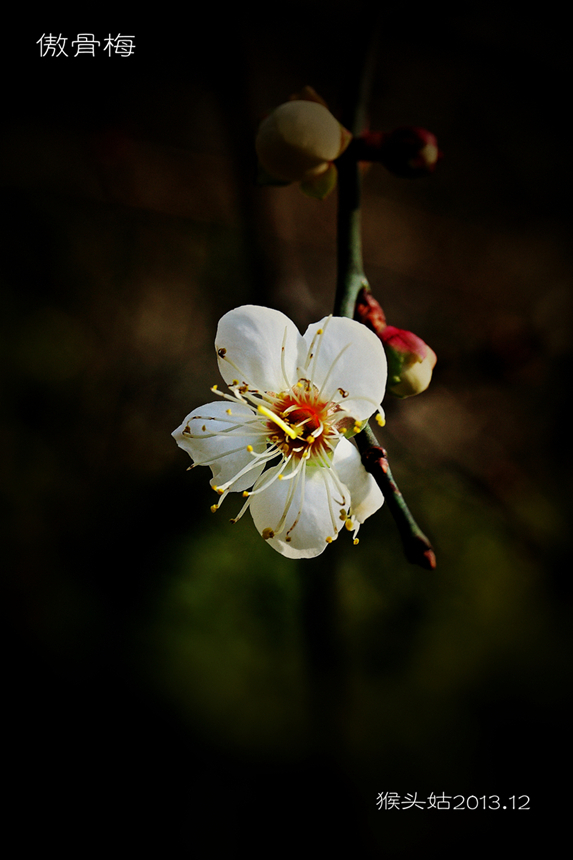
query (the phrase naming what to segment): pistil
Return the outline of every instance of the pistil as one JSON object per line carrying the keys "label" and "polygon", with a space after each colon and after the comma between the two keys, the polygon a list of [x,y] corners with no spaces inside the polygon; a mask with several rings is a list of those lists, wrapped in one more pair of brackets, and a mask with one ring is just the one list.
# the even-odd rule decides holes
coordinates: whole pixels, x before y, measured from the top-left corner
{"label": "pistil", "polygon": [[260,413],[275,423],[292,439],[296,439],[298,434],[284,421],[280,417],[264,406],[260,405],[257,408],[259,413]]}

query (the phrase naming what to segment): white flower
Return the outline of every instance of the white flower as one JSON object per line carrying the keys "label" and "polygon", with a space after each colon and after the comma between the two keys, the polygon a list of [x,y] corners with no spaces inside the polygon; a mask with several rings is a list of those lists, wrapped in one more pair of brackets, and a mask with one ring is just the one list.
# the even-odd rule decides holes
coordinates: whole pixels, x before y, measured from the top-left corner
{"label": "white flower", "polygon": [[217,510],[229,492],[241,492],[246,500],[234,523],[249,507],[257,530],[273,548],[290,558],[311,558],[320,554],[344,526],[356,535],[361,523],[384,503],[380,488],[362,466],[359,452],[347,438],[360,430],[371,415],[378,411],[385,390],[387,371],[385,353],[380,340],[362,324],[346,318],[328,317],[310,326],[302,337],[293,322],[276,310],[249,305],[228,312],[219,322],[215,343],[220,371],[231,393],[220,393],[215,385],[212,390],[224,398],[192,411],[173,434],[179,446],[188,452],[197,465],[209,465],[213,471],[212,486],[221,497],[211,510]]}

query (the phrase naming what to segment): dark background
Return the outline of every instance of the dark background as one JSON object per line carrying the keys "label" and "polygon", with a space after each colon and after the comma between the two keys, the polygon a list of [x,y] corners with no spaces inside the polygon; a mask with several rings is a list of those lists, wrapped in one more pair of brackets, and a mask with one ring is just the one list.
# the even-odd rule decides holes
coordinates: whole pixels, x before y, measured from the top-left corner
{"label": "dark background", "polygon": [[[309,83],[338,111],[374,22],[371,7],[292,2],[279,11],[193,10],[190,23],[156,12],[154,18],[113,13],[64,21],[55,16],[17,26],[5,49],[2,155],[2,443],[5,675],[7,821],[24,847],[51,846],[82,856],[93,846],[196,857],[293,854],[418,857],[533,844],[549,850],[567,807],[554,774],[568,770],[571,575],[569,556],[571,335],[569,43],[549,8],[535,18],[471,12],[448,16],[392,11],[383,14],[370,110],[371,128],[424,125],[436,134],[445,157],[430,180],[402,181],[374,165],[364,181],[364,249],[367,274],[391,324],[417,332],[439,355],[432,386],[416,399],[386,403],[388,425],[380,435],[409,504],[437,550],[438,570],[431,574],[407,564],[387,510],[367,521],[356,550],[343,537],[317,561],[296,564],[277,555],[259,538],[248,516],[232,528],[233,499],[213,518],[207,469],[191,472],[169,434],[194,407],[208,400],[217,374],[212,342],[221,314],[247,301],[267,304],[288,313],[302,329],[331,310],[334,292],[336,195],[319,204],[295,188],[256,188],[253,140],[261,116]],[[530,796],[530,811],[375,810],[377,793]],[[99,40],[118,33],[135,35],[134,57],[39,57],[41,34],[93,32]],[[313,625],[332,647],[322,668],[308,659]],[[309,582],[331,583],[332,631],[323,605],[309,599]]]}

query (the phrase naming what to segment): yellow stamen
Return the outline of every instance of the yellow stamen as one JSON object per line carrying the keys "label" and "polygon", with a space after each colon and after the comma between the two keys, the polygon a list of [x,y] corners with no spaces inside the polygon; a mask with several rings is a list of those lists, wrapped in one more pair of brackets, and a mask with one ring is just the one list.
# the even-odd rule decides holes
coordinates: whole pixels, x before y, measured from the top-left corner
{"label": "yellow stamen", "polygon": [[333,538],[329,536],[326,538],[326,542],[330,544],[331,542],[332,544]]}
{"label": "yellow stamen", "polygon": [[345,521],[345,526],[347,530],[352,531],[353,529],[353,524],[351,518],[347,518]]}
{"label": "yellow stamen", "polygon": [[290,438],[295,439],[297,438],[297,433],[278,416],[266,407],[259,404],[258,408],[258,412],[271,420],[279,426]]}
{"label": "yellow stamen", "polygon": [[249,497],[250,493],[247,491],[243,491],[242,496],[245,498]]}
{"label": "yellow stamen", "polygon": [[252,453],[253,451],[254,450],[252,445],[248,445],[246,449],[249,453]]}
{"label": "yellow stamen", "polygon": [[357,538],[356,537],[353,541],[353,545],[355,546],[359,544],[359,539]]}
{"label": "yellow stamen", "polygon": [[306,441],[310,444],[314,443],[315,439],[312,435],[311,435],[307,437]]}
{"label": "yellow stamen", "polygon": [[385,426],[386,420],[385,422],[385,418],[381,412],[377,412],[375,421],[376,420],[377,424],[381,427]]}
{"label": "yellow stamen", "polygon": [[270,528],[265,528],[262,533],[262,535],[263,539],[268,540],[274,537],[274,531]]}
{"label": "yellow stamen", "polygon": [[210,507],[211,512],[214,513],[218,510],[218,506],[219,505],[215,504]]}
{"label": "yellow stamen", "polygon": [[231,415],[232,415],[232,411],[230,408],[226,410],[226,414]]}

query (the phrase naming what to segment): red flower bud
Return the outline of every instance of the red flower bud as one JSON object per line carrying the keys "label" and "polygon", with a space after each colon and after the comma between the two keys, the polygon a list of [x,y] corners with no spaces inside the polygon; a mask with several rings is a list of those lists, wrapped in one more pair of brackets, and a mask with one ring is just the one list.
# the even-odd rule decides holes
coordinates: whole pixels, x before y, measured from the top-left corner
{"label": "red flower bud", "polygon": [[433,350],[420,338],[411,332],[387,325],[383,309],[368,289],[364,288],[359,293],[356,304],[354,317],[376,333],[383,343],[388,363],[388,379],[387,390],[396,396],[404,398],[423,392],[428,387],[437,358]]}
{"label": "red flower bud", "polygon": [[427,389],[432,377],[432,372],[437,360],[437,356],[431,348],[414,333],[391,326],[386,326],[380,335],[384,345],[388,362],[388,383],[387,390],[396,396],[404,398],[420,393]]}
{"label": "red flower bud", "polygon": [[383,330],[386,326],[386,318],[383,310],[381,306],[368,289],[362,288],[356,301],[354,317],[357,321],[361,322],[373,331],[380,336]]}
{"label": "red flower bud", "polygon": [[398,176],[406,178],[415,178],[429,175],[434,171],[438,161],[442,158],[442,154],[438,148],[437,139],[434,134],[425,129],[416,127],[401,127],[389,133],[366,131],[356,142],[358,160],[380,162],[391,172]]}

